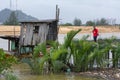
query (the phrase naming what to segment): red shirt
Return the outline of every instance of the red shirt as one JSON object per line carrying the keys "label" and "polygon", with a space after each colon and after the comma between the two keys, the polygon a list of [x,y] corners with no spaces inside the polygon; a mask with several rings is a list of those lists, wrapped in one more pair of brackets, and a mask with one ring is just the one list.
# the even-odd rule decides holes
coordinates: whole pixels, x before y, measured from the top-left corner
{"label": "red shirt", "polygon": [[93,36],[98,36],[98,29],[95,28],[93,31]]}

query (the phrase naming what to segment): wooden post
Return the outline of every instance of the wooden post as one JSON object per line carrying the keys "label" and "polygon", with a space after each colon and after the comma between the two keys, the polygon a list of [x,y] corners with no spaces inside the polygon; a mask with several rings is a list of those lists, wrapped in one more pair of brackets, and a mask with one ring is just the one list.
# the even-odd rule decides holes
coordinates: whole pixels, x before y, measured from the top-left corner
{"label": "wooden post", "polygon": [[60,9],[58,7],[58,11],[57,18],[59,22],[59,19]]}
{"label": "wooden post", "polygon": [[58,5],[56,5],[56,20],[59,21],[59,17],[60,9],[59,10]]}
{"label": "wooden post", "polygon": [[56,5],[56,18],[57,20],[58,12],[58,5]]}
{"label": "wooden post", "polygon": [[15,36],[15,25],[14,27],[14,38]]}
{"label": "wooden post", "polygon": [[[57,23],[56,21],[57,31],[57,35],[59,30],[58,26],[59,18],[60,8],[59,10],[58,5],[56,5],[56,17]],[[57,41],[58,39],[58,35],[56,39]]]}
{"label": "wooden post", "polygon": [[[108,61],[110,58],[109,59],[110,51],[109,49],[107,56]],[[107,68],[111,67],[110,66],[109,62],[107,65]]]}
{"label": "wooden post", "polygon": [[8,51],[10,51],[10,40],[8,40]]}

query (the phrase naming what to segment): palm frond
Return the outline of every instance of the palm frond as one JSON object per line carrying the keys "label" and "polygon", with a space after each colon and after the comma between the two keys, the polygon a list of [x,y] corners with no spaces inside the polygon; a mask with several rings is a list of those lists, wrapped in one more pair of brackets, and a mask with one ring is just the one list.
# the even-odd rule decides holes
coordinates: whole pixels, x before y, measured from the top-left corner
{"label": "palm frond", "polygon": [[55,49],[58,49],[59,43],[58,41],[48,41],[47,43],[52,47]]}
{"label": "palm frond", "polygon": [[70,46],[70,44],[73,38],[77,33],[81,31],[81,29],[80,29],[76,31],[71,30],[73,31],[68,32],[66,37],[65,38],[64,43],[64,47],[68,48],[66,47]]}
{"label": "palm frond", "polygon": [[45,62],[46,62],[51,58],[47,55],[43,56],[40,60],[40,65],[39,63],[40,67],[40,70],[44,70],[43,69]]}
{"label": "palm frond", "polygon": [[85,35],[87,36],[83,36],[81,40],[87,40],[90,35]]}
{"label": "palm frond", "polygon": [[52,52],[51,56],[50,54],[52,60],[56,60],[61,56],[59,55],[66,54],[67,53],[67,49],[61,48],[59,49],[58,49]]}
{"label": "palm frond", "polygon": [[34,50],[33,57],[39,57],[40,51],[44,56],[46,53],[46,43],[40,43],[42,44],[37,44],[39,45],[35,46]]}

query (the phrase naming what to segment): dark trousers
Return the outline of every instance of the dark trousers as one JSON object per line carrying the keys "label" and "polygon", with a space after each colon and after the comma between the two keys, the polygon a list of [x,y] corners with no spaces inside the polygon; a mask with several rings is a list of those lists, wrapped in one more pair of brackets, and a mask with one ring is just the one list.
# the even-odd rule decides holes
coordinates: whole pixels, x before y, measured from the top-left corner
{"label": "dark trousers", "polygon": [[95,43],[97,40],[97,36],[93,36],[94,40]]}

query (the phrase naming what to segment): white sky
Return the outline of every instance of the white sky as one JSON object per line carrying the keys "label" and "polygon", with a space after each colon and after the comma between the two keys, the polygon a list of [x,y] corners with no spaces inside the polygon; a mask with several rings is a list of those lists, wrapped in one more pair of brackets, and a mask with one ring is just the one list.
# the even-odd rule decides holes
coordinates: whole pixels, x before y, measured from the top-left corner
{"label": "white sky", "polygon": [[[61,24],[63,21],[63,23],[68,22],[73,22],[73,21],[75,17],[81,19],[83,23],[84,23],[89,20],[94,20],[102,18],[110,19],[113,18],[111,19],[116,19],[116,23],[120,23],[120,0],[17,0],[17,9],[20,10],[21,10],[26,13],[26,14],[31,15],[39,19],[48,19],[55,18],[55,10],[56,4],[58,4],[60,9],[60,16],[61,22],[60,20]],[[0,0],[0,11],[5,8],[10,8],[10,0]],[[11,0],[12,2],[12,9],[16,9],[16,0]]]}

